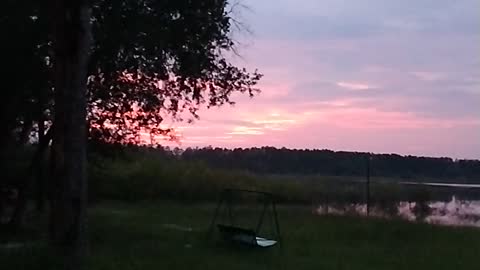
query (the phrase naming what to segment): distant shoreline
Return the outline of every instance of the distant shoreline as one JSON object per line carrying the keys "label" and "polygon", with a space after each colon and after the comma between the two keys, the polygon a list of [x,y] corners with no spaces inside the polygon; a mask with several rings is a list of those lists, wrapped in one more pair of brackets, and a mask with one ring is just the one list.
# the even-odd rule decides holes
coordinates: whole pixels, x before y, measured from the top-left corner
{"label": "distant shoreline", "polygon": [[446,187],[450,187],[469,188],[480,188],[480,184],[469,184],[449,183],[445,183],[425,182],[400,182],[400,184],[407,185],[418,185],[427,186]]}

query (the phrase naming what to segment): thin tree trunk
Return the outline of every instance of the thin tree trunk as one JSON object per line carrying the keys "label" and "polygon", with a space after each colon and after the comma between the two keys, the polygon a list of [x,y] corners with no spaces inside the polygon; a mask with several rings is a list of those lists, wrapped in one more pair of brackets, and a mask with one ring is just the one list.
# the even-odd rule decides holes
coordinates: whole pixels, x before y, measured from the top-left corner
{"label": "thin tree trunk", "polygon": [[37,150],[35,152],[28,170],[27,171],[28,174],[24,176],[23,180],[18,184],[18,191],[17,200],[14,211],[10,220],[9,223],[10,228],[14,231],[16,231],[23,227],[24,220],[27,204],[27,192],[31,184],[32,174],[37,170],[37,166],[42,166],[42,158],[44,155],[50,141],[51,141],[53,133],[53,126],[52,126],[39,143]]}
{"label": "thin tree trunk", "polygon": [[87,67],[89,55],[91,34],[89,5],[87,0],[56,0],[55,11],[55,120],[56,126],[53,145],[55,188],[53,192],[51,215],[51,238],[58,249],[63,254],[66,269],[80,269],[84,267],[84,259],[87,253],[87,203],[86,138],[86,95]]}
{"label": "thin tree trunk", "polygon": [[[36,208],[37,212],[43,212],[45,208],[46,191],[45,166],[45,154],[41,154],[40,163],[36,172],[35,200]],[[38,136],[39,142],[45,140],[45,125],[43,115],[43,109],[40,109],[39,113],[38,124]]]}
{"label": "thin tree trunk", "polygon": [[33,121],[31,118],[27,118],[29,119],[26,119],[22,127],[22,130],[20,134],[19,135],[18,144],[21,146],[23,146],[29,141],[31,132],[33,127]]}

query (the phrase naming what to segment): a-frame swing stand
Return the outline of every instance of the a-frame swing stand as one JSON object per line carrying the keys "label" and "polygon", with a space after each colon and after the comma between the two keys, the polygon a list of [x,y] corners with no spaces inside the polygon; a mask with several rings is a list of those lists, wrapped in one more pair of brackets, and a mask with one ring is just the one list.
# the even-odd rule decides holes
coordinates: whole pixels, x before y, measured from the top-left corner
{"label": "a-frame swing stand", "polygon": [[[208,237],[212,238],[216,226],[224,240],[253,247],[270,247],[275,245],[278,243],[282,244],[278,219],[275,202],[273,194],[265,192],[239,189],[226,189],[221,192],[213,218],[208,231]],[[241,228],[234,223],[234,211],[233,207],[235,194],[249,194],[257,196],[262,200],[263,204],[260,216],[255,229],[251,228]],[[268,239],[258,235],[262,227],[267,211],[270,211],[273,219],[273,228],[275,239]],[[228,216],[228,220],[227,224],[217,223],[217,218],[224,213],[221,211],[226,211]]]}

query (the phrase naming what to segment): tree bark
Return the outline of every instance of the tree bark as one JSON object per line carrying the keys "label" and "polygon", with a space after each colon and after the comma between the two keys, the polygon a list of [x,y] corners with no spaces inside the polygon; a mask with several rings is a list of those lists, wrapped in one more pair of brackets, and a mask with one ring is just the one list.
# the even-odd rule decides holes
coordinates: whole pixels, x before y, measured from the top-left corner
{"label": "tree bark", "polygon": [[9,226],[12,231],[17,231],[23,227],[25,215],[27,204],[27,192],[31,184],[31,180],[34,175],[37,168],[42,166],[42,158],[44,155],[49,143],[52,138],[54,128],[52,126],[39,142],[37,150],[34,154],[26,175],[23,178],[17,185],[18,190],[17,199],[14,211],[11,218],[9,222]]}
{"label": "tree bark", "polygon": [[33,120],[30,118],[26,118],[28,119],[25,119],[23,124],[22,129],[19,135],[18,144],[21,146],[23,146],[29,141],[31,132],[33,127]]}
{"label": "tree bark", "polygon": [[80,269],[84,267],[84,259],[87,254],[87,202],[86,137],[86,94],[87,72],[91,37],[90,10],[87,0],[56,0],[54,8],[55,64],[55,127],[54,139],[52,147],[54,160],[54,187],[51,205],[50,233],[53,243],[63,255],[65,269]]}
{"label": "tree bark", "polygon": [[[45,166],[45,156],[44,152],[40,158],[40,163],[36,171],[35,192],[35,207],[38,212],[43,212],[45,208],[46,191]],[[38,138],[39,142],[44,141],[45,139],[45,125],[43,115],[43,110],[40,108],[38,118]]]}

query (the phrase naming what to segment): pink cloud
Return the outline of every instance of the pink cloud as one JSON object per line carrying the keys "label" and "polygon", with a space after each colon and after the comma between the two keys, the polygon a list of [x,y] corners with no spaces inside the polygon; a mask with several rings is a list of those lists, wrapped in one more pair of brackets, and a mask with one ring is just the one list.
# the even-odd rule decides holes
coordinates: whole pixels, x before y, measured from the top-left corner
{"label": "pink cloud", "polygon": [[[476,130],[476,135],[480,135],[480,120],[469,118],[448,119],[442,118],[423,117],[410,112],[394,111],[386,111],[380,108],[358,106],[356,99],[334,100],[327,102],[305,102],[303,107],[298,103],[291,106],[287,105],[282,106],[262,100],[261,106],[256,106],[255,99],[247,103],[243,103],[231,108],[227,107],[202,112],[202,118],[195,125],[182,125],[181,132],[183,137],[181,147],[194,146],[246,147],[270,145],[279,147],[283,146],[297,148],[327,148],[345,150],[385,152],[395,152],[403,154],[422,154],[437,155],[446,154],[462,156],[461,152],[470,153],[475,147],[472,132]],[[473,138],[459,141],[457,137]]]}
{"label": "pink cloud", "polygon": [[366,90],[376,88],[367,84],[352,82],[347,82],[341,81],[336,83],[337,86],[351,90]]}

